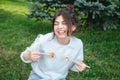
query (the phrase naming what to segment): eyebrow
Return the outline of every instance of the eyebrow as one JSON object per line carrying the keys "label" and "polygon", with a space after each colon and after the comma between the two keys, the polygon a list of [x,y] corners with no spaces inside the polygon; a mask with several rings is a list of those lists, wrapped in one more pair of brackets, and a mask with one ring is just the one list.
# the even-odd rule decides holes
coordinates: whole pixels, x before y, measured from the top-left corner
{"label": "eyebrow", "polygon": [[[55,21],[54,23],[59,23],[59,21]],[[61,22],[65,22],[67,21],[63,21]]]}

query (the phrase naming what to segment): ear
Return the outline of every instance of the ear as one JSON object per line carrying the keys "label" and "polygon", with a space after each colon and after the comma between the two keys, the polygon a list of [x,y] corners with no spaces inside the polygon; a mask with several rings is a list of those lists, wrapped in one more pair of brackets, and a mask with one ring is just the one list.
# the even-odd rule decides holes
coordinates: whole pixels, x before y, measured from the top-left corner
{"label": "ear", "polygon": [[72,28],[73,33],[76,29],[76,26],[74,24],[72,27]]}

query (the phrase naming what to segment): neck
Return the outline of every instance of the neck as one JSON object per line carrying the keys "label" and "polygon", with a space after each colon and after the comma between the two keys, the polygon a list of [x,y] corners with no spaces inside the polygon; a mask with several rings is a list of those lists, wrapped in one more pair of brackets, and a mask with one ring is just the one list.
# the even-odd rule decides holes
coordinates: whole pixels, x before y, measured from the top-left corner
{"label": "neck", "polygon": [[61,45],[65,45],[69,44],[70,40],[70,37],[66,37],[68,38],[60,39],[57,38],[58,43],[63,44]]}

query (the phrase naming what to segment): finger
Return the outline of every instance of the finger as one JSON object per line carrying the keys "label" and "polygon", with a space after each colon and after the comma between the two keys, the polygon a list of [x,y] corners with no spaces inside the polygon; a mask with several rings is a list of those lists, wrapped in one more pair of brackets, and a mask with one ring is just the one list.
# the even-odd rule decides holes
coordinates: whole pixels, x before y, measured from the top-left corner
{"label": "finger", "polygon": [[32,58],[40,58],[42,56],[38,55],[32,55]]}
{"label": "finger", "polygon": [[36,55],[40,55],[40,52],[38,51],[32,51],[32,54]]}
{"label": "finger", "polygon": [[31,60],[32,58],[32,61],[35,61],[39,59],[41,57],[37,55],[33,55],[35,56],[32,56]]}
{"label": "finger", "polygon": [[80,63],[86,68],[90,68],[91,67],[87,65],[83,62]]}
{"label": "finger", "polygon": [[80,71],[80,69],[76,64],[75,66],[78,71]]}
{"label": "finger", "polygon": [[82,62],[76,61],[74,63],[79,66],[84,66],[84,64]]}
{"label": "finger", "polygon": [[77,65],[75,65],[76,69],[81,72],[81,71],[85,70],[83,68]]}
{"label": "finger", "polygon": [[75,61],[74,63],[78,66],[80,67],[81,65],[81,69],[82,67],[84,71],[86,68],[90,68],[91,67],[85,64],[85,63],[81,61],[82,62]]}
{"label": "finger", "polygon": [[34,55],[31,57],[35,58],[39,58],[41,56],[39,55]]}
{"label": "finger", "polygon": [[86,67],[90,67],[88,66],[83,62],[82,61],[80,62],[76,61],[75,64],[79,66]]}

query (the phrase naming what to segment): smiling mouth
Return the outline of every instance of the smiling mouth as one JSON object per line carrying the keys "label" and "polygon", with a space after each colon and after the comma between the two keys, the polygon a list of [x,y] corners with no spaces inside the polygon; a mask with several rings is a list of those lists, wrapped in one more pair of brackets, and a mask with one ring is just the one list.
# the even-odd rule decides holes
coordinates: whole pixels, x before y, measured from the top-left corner
{"label": "smiling mouth", "polygon": [[62,35],[66,33],[66,31],[58,31],[58,33]]}

